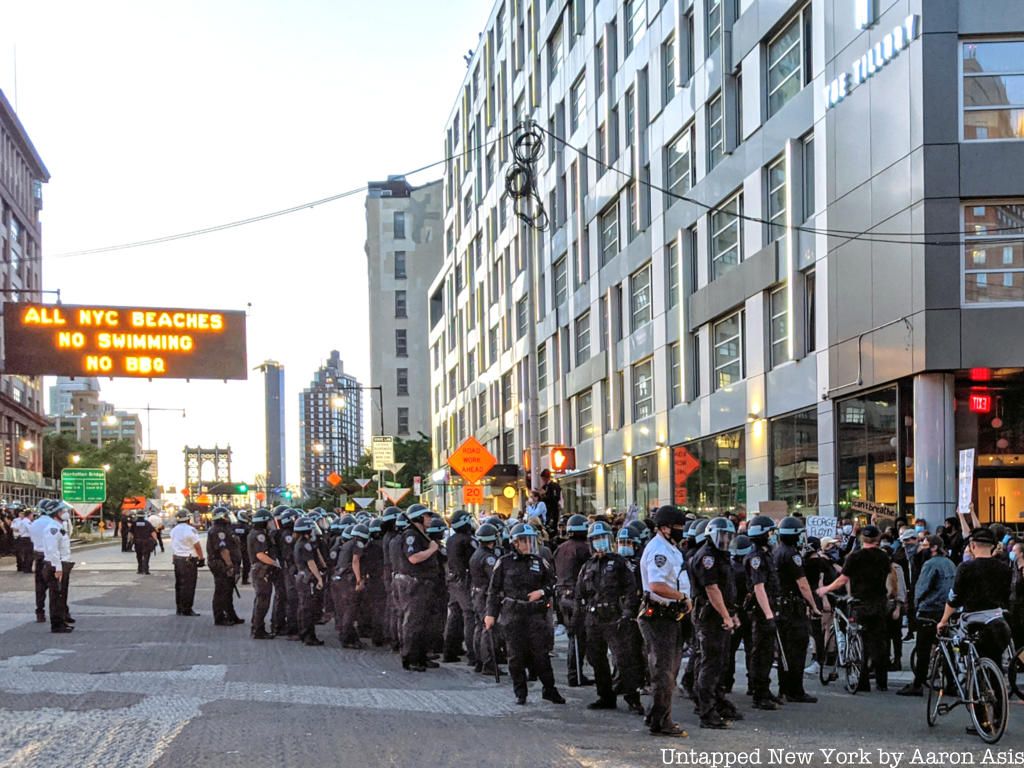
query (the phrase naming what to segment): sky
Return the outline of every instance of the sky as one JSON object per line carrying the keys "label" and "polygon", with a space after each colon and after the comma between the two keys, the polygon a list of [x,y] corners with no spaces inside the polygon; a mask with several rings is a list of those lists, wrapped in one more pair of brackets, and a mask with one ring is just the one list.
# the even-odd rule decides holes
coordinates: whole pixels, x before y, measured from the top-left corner
{"label": "sky", "polygon": [[[312,201],[442,159],[444,127],[465,75],[464,53],[475,46],[491,5],[488,0],[182,0],[112,1],[0,0],[0,83],[53,177],[43,190],[43,288],[61,290],[62,302],[248,310],[248,367],[273,358],[286,366],[287,482],[298,483],[298,394],[333,348],[340,351],[346,370],[368,385],[370,364],[363,194],[266,222],[170,243],[97,255],[62,257],[58,254],[187,231]],[[185,408],[186,417],[170,412],[152,413],[152,448],[158,449],[161,484],[182,485],[184,445],[232,446],[234,479],[251,481],[265,469],[262,373],[252,371],[247,382],[102,380],[101,398],[120,407]],[[409,179],[421,184],[443,175],[440,167]],[[363,421],[372,413],[366,392]]]}

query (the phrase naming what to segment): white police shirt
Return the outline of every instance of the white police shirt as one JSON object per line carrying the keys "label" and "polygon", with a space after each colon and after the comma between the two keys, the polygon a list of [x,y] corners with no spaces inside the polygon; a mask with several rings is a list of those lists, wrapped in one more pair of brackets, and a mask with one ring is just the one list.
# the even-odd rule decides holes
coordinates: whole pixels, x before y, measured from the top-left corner
{"label": "white police shirt", "polygon": [[651,601],[660,604],[668,604],[672,601],[652,592],[649,585],[655,582],[664,583],[670,588],[689,596],[690,592],[689,579],[684,567],[684,558],[679,549],[659,534],[654,536],[644,549],[640,564],[640,568],[643,591],[649,593]]}
{"label": "white police shirt", "polygon": [[187,523],[183,522],[175,525],[170,534],[170,543],[173,556],[187,557],[196,556],[195,545],[200,543],[200,538],[195,528]]}
{"label": "white police shirt", "polygon": [[48,524],[43,533],[43,556],[58,572],[62,570],[62,562],[67,561],[70,556],[70,541],[63,522],[57,519],[46,517]]}
{"label": "white police shirt", "polygon": [[10,524],[15,538],[21,538],[29,536],[29,531],[30,521],[26,518],[22,517],[18,517]]}
{"label": "white police shirt", "polygon": [[34,551],[39,554],[43,554],[44,550],[44,540],[45,532],[49,529],[52,519],[49,515],[41,514],[32,522],[29,528],[29,535],[32,541]]}

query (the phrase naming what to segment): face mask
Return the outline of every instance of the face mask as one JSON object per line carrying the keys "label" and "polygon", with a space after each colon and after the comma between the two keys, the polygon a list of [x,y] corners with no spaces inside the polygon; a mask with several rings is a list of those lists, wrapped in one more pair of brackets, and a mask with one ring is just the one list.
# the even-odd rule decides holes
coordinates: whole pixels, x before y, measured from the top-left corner
{"label": "face mask", "polygon": [[768,541],[770,545],[773,546],[777,545],[778,541],[778,535],[775,533],[770,534]]}
{"label": "face mask", "polygon": [[602,553],[609,551],[609,541],[602,539],[598,539],[594,541],[593,540],[592,545],[595,551]]}
{"label": "face mask", "polygon": [[972,554],[969,551],[964,553],[963,558],[963,562],[969,562],[973,560],[974,558]]}
{"label": "face mask", "polygon": [[670,538],[672,542],[677,544],[683,540],[684,530],[682,529],[670,528]]}
{"label": "face mask", "polygon": [[915,544],[913,545],[907,545],[905,548],[909,557],[915,554],[919,546]]}
{"label": "face mask", "polygon": [[1002,543],[1004,547],[1009,543],[1012,537],[1008,534],[1006,534],[1002,539]]}
{"label": "face mask", "polygon": [[618,553],[625,557],[631,557],[635,554],[633,546],[624,545],[619,547]]}
{"label": "face mask", "polygon": [[1017,552],[1016,550],[1009,552],[1009,558],[1011,562],[1015,562],[1017,559]]}
{"label": "face mask", "polygon": [[853,526],[851,525],[844,525],[842,529],[844,534],[848,535],[852,534],[853,530]]}
{"label": "face mask", "polygon": [[834,561],[839,561],[840,557],[839,551],[834,547],[829,550],[826,554],[828,558]]}
{"label": "face mask", "polygon": [[923,533],[925,530],[925,526],[923,525],[915,525],[915,531],[918,533]]}

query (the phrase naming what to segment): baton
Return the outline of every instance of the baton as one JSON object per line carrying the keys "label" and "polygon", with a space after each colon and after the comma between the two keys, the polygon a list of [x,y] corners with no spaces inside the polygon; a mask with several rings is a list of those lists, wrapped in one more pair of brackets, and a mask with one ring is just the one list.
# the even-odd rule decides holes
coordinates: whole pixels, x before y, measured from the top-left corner
{"label": "baton", "polygon": [[493,627],[489,630],[487,630],[489,636],[490,648],[492,656],[492,662],[494,670],[495,681],[500,684],[500,670],[496,652]]}
{"label": "baton", "polygon": [[780,633],[776,624],[774,631],[777,643],[778,658],[781,670],[785,673],[789,673],[788,663],[786,659],[784,647],[782,643]]}
{"label": "baton", "polygon": [[578,639],[578,635],[574,634],[573,639],[574,647],[575,651],[576,667],[578,677],[578,681],[582,686],[583,676],[582,667],[581,663]]}
{"label": "baton", "polygon": [[233,582],[233,589],[235,596],[241,599],[241,597],[240,593],[238,589],[237,582]]}

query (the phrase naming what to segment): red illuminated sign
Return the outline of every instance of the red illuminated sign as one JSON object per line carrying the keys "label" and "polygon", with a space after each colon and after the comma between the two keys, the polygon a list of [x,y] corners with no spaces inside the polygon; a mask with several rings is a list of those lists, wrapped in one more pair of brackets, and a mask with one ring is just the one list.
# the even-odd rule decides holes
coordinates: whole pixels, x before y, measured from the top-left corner
{"label": "red illuminated sign", "polygon": [[990,381],[992,377],[992,373],[991,368],[981,367],[970,368],[970,377],[972,381]]}
{"label": "red illuminated sign", "polygon": [[992,396],[989,392],[981,391],[972,391],[969,396],[969,408],[972,413],[986,414],[990,413],[992,409]]}

